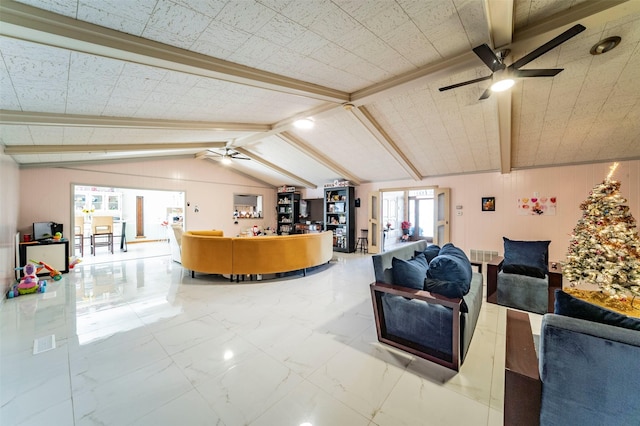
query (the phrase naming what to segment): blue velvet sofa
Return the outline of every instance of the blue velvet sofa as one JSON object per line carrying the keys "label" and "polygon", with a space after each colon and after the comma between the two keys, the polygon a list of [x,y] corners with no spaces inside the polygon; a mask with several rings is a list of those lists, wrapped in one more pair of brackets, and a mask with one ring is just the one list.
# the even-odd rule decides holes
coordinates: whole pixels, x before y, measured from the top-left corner
{"label": "blue velvet sofa", "polygon": [[[507,314],[504,412],[504,426],[549,425],[616,425],[640,425],[640,320],[620,315],[574,299],[569,304],[580,303],[581,307],[570,312],[558,308],[558,304],[570,298],[566,294],[556,292],[556,311],[563,314],[547,314],[543,316],[537,355],[528,314],[508,309]],[[584,313],[597,310],[601,313],[594,315]]]}
{"label": "blue velvet sofa", "polygon": [[[473,272],[469,261],[463,253],[465,267],[469,267],[470,281],[462,297],[452,297],[448,291],[440,292],[439,284],[450,284],[427,279],[412,288],[407,282],[399,282],[393,268],[398,268],[399,259],[407,260],[417,257],[416,254],[427,250],[427,242],[421,241],[400,245],[398,248],[372,256],[376,281],[370,286],[379,341],[452,369],[458,371],[467,353],[477,322],[482,303],[483,280],[481,270],[482,264],[472,264],[479,268],[479,272]],[[427,263],[435,270],[438,265],[446,267],[449,265],[440,259],[446,256],[436,256]]]}

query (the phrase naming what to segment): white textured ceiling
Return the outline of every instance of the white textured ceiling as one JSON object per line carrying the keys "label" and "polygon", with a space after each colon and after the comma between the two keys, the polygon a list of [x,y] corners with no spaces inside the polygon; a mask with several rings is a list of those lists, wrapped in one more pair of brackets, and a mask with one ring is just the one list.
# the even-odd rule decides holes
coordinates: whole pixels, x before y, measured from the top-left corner
{"label": "white textured ceiling", "polygon": [[[254,160],[234,162],[237,171],[273,185],[321,186],[340,178],[357,183],[498,170],[507,173],[512,169],[640,158],[640,0],[573,1],[535,0],[263,0],[259,1],[193,0],[31,0],[18,2],[0,0],[0,144],[23,168],[71,162],[109,161],[156,156],[193,156],[196,162],[208,148],[234,147]],[[495,49],[510,48],[507,65],[579,22],[588,29],[523,68],[565,68],[554,78],[520,79],[511,91],[479,101],[488,81],[441,92],[439,87],[489,75],[489,70],[470,50],[485,42]],[[615,35],[623,37],[619,47],[603,55],[591,56],[588,51],[598,40]],[[300,131],[291,126],[295,118],[313,117],[315,128]],[[211,167],[226,167],[217,161],[210,161]]]}

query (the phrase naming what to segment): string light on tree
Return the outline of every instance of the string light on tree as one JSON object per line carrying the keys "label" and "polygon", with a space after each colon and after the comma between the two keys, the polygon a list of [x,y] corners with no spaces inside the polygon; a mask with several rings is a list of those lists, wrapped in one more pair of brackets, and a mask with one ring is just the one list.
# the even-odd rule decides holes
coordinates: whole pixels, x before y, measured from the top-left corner
{"label": "string light on tree", "polygon": [[626,204],[627,200],[619,193],[621,183],[612,179],[619,164],[614,162],[604,182],[594,187],[585,201],[579,205],[583,213],[571,235],[566,262],[563,266],[563,276],[574,286],[581,282],[597,284],[601,289],[613,297],[620,298],[640,296],[640,241],[635,220]]}

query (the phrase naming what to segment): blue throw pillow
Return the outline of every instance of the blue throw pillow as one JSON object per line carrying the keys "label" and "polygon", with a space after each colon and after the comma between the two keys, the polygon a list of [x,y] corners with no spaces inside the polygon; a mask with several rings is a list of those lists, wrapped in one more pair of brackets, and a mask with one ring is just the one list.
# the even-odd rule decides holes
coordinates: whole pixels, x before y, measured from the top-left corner
{"label": "blue throw pillow", "polygon": [[429,263],[429,267],[427,273],[428,280],[425,284],[425,290],[432,291],[447,297],[461,297],[469,292],[471,280],[471,270],[470,263],[453,254],[440,254]]}
{"label": "blue throw pillow", "polygon": [[521,265],[538,269],[544,272],[543,278],[548,272],[548,247],[551,241],[516,241],[503,237],[504,243],[504,257],[503,270],[505,266]]}
{"label": "blue throw pillow", "polygon": [[[426,278],[424,282],[424,290],[450,298],[462,298],[466,294],[464,291],[464,287],[455,282],[436,280],[437,279]],[[468,307],[463,299],[461,304],[460,311],[464,313],[468,311]],[[467,287],[467,293],[469,290]]]}
{"label": "blue throw pillow", "polygon": [[555,291],[555,298],[554,313],[557,314],[604,324],[640,331],[640,319],[629,317],[576,298],[569,294],[559,289]]}
{"label": "blue throw pillow", "polygon": [[450,255],[455,257],[459,259],[462,263],[465,268],[466,272],[466,279],[470,284],[472,277],[472,268],[469,260],[464,251],[457,247],[456,247],[451,243],[446,243],[441,249],[439,254],[446,255]]}
{"label": "blue throw pillow", "polygon": [[423,254],[421,254],[409,260],[405,260],[394,257],[392,259],[392,266],[393,284],[420,290],[424,290],[424,280],[425,280],[428,268],[428,264]]}
{"label": "blue throw pillow", "polygon": [[424,251],[420,252],[415,251],[415,255],[417,255],[422,252],[425,256],[428,263],[430,263],[440,252],[440,247],[437,245],[428,245],[430,246],[426,247]]}
{"label": "blue throw pillow", "polygon": [[546,275],[544,270],[538,268],[525,265],[515,265],[509,264],[505,265],[503,264],[502,270],[506,273],[522,275],[537,278],[543,279]]}

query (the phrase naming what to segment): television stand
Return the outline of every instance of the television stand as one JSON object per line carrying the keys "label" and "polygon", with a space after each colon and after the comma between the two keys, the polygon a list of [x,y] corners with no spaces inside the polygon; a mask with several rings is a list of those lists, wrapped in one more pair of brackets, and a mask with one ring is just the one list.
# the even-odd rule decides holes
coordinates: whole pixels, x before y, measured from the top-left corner
{"label": "television stand", "polygon": [[[20,265],[16,265],[22,267],[28,262],[32,261],[37,262],[43,262],[62,273],[69,273],[69,242],[66,238],[58,241],[52,240],[48,240],[29,242],[21,242],[19,246],[20,260]],[[37,276],[49,275],[49,272],[44,269]]]}

